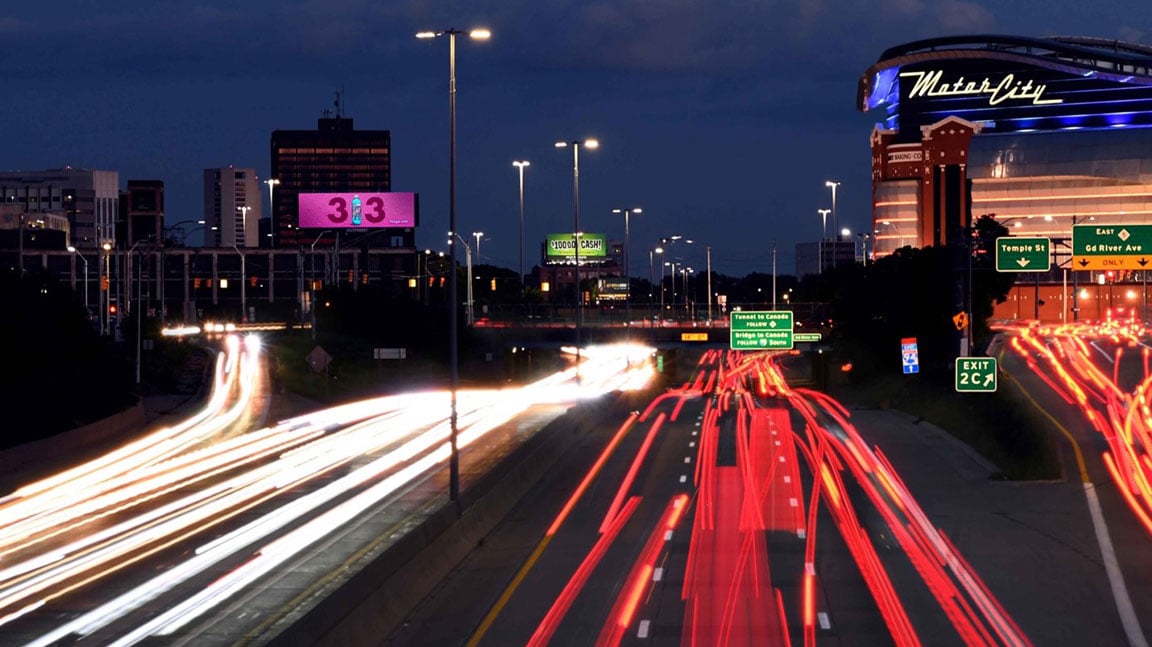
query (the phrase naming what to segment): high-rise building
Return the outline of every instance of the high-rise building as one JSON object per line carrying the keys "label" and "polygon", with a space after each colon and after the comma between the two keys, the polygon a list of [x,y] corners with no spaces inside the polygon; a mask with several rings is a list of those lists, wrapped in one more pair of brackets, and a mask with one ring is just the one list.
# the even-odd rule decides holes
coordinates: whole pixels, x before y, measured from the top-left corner
{"label": "high-rise building", "polygon": [[119,172],[112,171],[76,169],[68,168],[37,171],[0,173],[0,199],[6,204],[19,204],[26,214],[49,214],[62,215],[67,218],[70,230],[68,243],[82,249],[93,249],[106,242],[116,245],[116,221],[119,215]]}
{"label": "high-rise building", "polygon": [[237,168],[229,167],[204,169],[204,193],[205,247],[259,247],[259,220],[262,214],[260,184],[254,168]]}
{"label": "high-rise building", "polygon": [[164,213],[164,183],[160,180],[128,180],[120,202],[121,220],[125,229],[123,239],[128,246],[141,242],[150,240],[158,242],[163,239]]}
{"label": "high-rise building", "polygon": [[[325,115],[319,119],[316,130],[275,130],[271,138],[270,177],[278,181],[273,190],[272,229],[275,247],[292,247],[310,245],[319,239],[320,244],[330,244],[334,237],[321,230],[300,230],[299,225],[298,202],[300,193],[318,193],[360,191],[367,192],[391,192],[391,155],[390,130],[355,130],[352,118]],[[378,231],[368,231],[349,234],[363,237],[364,243],[372,247],[415,247],[414,228],[390,229],[387,237]],[[354,241],[342,239],[342,244]]]}

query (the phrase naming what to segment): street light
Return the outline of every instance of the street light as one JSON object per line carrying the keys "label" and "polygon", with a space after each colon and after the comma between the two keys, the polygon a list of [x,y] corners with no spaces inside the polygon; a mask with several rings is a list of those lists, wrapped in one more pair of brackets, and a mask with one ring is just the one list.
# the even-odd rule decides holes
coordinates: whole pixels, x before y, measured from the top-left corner
{"label": "street light", "polygon": [[824,267],[824,251],[827,239],[827,217],[831,210],[832,209],[817,209],[822,218],[822,236],[819,249],[819,273],[822,274]]}
{"label": "street light", "polygon": [[[833,222],[833,230],[837,230],[838,224],[836,210],[836,188],[842,183],[838,181],[828,180],[824,184],[831,189],[832,207],[831,211]],[[836,247],[834,244],[832,259],[832,267],[836,268]]]}
{"label": "street light", "polygon": [[623,258],[624,262],[624,275],[626,283],[626,315],[627,325],[631,326],[630,301],[630,280],[629,233],[629,217],[631,213],[642,214],[642,208],[622,209],[612,209],[612,213],[623,213],[625,220],[625,242]]}
{"label": "street light", "polygon": [[331,230],[324,230],[319,233],[311,245],[310,250],[310,261],[311,263],[309,293],[311,302],[310,306],[311,322],[311,337],[314,342],[316,339],[316,314],[315,281],[315,247],[322,237],[329,233]]}
{"label": "street light", "polygon": [[[455,504],[457,515],[462,515],[463,509],[459,494],[459,469],[457,399],[458,381],[458,336],[455,244],[449,244],[450,269],[449,276],[449,352],[450,374],[450,498]],[[450,130],[449,155],[450,159],[449,188],[449,225],[450,237],[456,233],[456,114],[455,44],[457,35],[465,32],[452,28],[441,31],[423,31],[416,34],[418,39],[431,39],[441,36],[449,36],[449,110]],[[477,40],[488,40],[492,34],[486,29],[474,29],[467,32],[470,38]]]}
{"label": "street light", "polygon": [[480,250],[480,245],[481,239],[484,235],[484,232],[472,232],[472,234],[476,239],[477,248],[476,249],[476,261],[478,265],[481,259]]}
{"label": "street light", "polygon": [[572,145],[574,166],[573,179],[574,224],[573,228],[574,256],[575,260],[574,273],[576,303],[575,312],[576,364],[576,374],[578,383],[580,379],[582,308],[582,293],[580,285],[580,275],[579,238],[580,234],[579,211],[579,177],[578,152],[581,145],[589,149],[595,149],[599,147],[598,139],[589,138],[582,141],[559,141],[555,143],[555,147],[562,148]]}
{"label": "street light", "polygon": [[246,293],[246,278],[245,255],[234,243],[232,246],[237,252],[240,257],[241,263],[240,277],[241,299],[241,322],[247,322]]}
{"label": "street light", "polygon": [[[247,246],[246,218],[248,211],[253,207],[247,206],[238,206],[237,210],[241,212],[242,216],[241,226],[242,238],[239,242]],[[236,247],[235,234],[233,247]]]}
{"label": "street light", "polygon": [[84,303],[86,314],[86,316],[90,316],[88,293],[88,260],[73,246],[68,246],[67,251],[75,254],[83,261],[84,271]]}
{"label": "street light", "polygon": [[110,323],[109,316],[111,292],[109,286],[111,275],[110,256],[111,258],[112,243],[105,241],[101,247],[104,252],[105,261],[103,279],[101,282],[101,288],[103,292],[101,322],[102,320],[102,335],[110,335]]}
{"label": "street light", "polygon": [[276,229],[275,209],[273,197],[274,187],[280,184],[280,179],[269,179],[264,181],[267,184],[269,192],[269,239],[270,237],[269,248],[275,247],[275,238],[274,234]]}
{"label": "street light", "polygon": [[519,174],[519,191],[520,213],[520,239],[519,258],[520,262],[519,269],[521,296],[523,296],[525,279],[524,256],[524,168],[531,165],[529,161],[513,161],[513,165],[518,168]]}

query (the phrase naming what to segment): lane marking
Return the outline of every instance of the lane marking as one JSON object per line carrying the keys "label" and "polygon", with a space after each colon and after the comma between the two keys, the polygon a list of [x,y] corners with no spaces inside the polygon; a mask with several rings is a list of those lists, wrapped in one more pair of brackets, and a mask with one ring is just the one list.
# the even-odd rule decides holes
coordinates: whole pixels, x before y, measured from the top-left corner
{"label": "lane marking", "polygon": [[663,567],[658,567],[654,569],[653,578],[653,582],[658,582],[662,580],[663,571]]}
{"label": "lane marking", "polygon": [[684,463],[690,463],[692,457],[688,456],[684,458]]}
{"label": "lane marking", "polygon": [[[1095,486],[1090,480],[1081,448],[1072,433],[1043,408],[1011,374],[1004,374],[1008,382],[1014,384],[1019,392],[1066,437],[1073,449],[1093,524],[1097,540],[1102,556],[1113,597],[1130,645],[1134,647],[1147,647],[1148,644],[1129,596],[1099,504],[1095,490]],[[1003,349],[998,356],[1002,364]]]}
{"label": "lane marking", "polygon": [[648,620],[642,620],[639,625],[638,633],[637,634],[638,638],[647,638],[649,633],[650,621]]}
{"label": "lane marking", "polygon": [[671,541],[673,534],[672,530],[667,530],[665,534],[664,541]]}
{"label": "lane marking", "polygon": [[691,447],[695,447],[696,444],[695,441],[691,441],[688,446]]}
{"label": "lane marking", "polygon": [[817,616],[820,627],[824,630],[829,630],[831,627],[830,620],[826,612],[818,612]]}
{"label": "lane marking", "polygon": [[681,483],[685,483],[687,478],[686,475],[681,475],[680,477],[680,481]]}
{"label": "lane marking", "polygon": [[796,507],[798,506],[798,502],[797,498],[793,497],[790,497],[789,502],[790,506],[792,507]]}
{"label": "lane marking", "polygon": [[784,475],[783,478],[783,482],[787,484],[787,483],[791,483],[791,477],[788,475]]}

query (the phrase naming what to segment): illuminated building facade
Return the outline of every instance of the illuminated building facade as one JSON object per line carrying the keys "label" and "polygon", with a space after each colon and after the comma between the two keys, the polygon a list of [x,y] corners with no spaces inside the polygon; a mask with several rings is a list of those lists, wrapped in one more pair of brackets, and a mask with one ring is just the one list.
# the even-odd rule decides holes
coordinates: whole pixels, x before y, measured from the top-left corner
{"label": "illuminated building facade", "polygon": [[1038,236],[1052,239],[1058,263],[1069,247],[1073,223],[1142,224],[1152,221],[1152,47],[1096,38],[1031,38],[1007,36],[956,36],[908,43],[886,50],[859,80],[857,104],[862,113],[882,108],[886,113],[871,133],[874,243],[874,256],[882,257],[903,246],[920,247],[945,244],[961,235],[972,219],[991,213],[1016,236]]}

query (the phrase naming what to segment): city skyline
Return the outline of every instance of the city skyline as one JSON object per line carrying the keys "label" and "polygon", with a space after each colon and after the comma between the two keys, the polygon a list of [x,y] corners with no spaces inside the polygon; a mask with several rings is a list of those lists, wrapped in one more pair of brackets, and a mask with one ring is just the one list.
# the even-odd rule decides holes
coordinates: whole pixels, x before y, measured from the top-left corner
{"label": "city skyline", "polygon": [[448,226],[448,47],[443,40],[417,41],[416,31],[483,26],[493,30],[490,42],[457,41],[458,228],[462,234],[485,231],[480,263],[518,268],[519,176],[513,160],[525,160],[525,254],[530,269],[543,236],[571,229],[572,157],[552,147],[559,138],[597,137],[602,148],[581,156],[580,205],[582,227],[622,241],[624,224],[612,208],[639,206],[644,212],[631,220],[631,275],[644,275],[642,258],[660,237],[678,234],[698,241],[686,261],[704,267],[704,246],[712,248],[712,271],[736,276],[771,271],[774,241],[780,274],[795,268],[795,244],[821,238],[821,210],[832,206],[826,180],[838,180],[837,223],[857,233],[870,227],[869,133],[880,115],[859,113],[855,105],[856,80],[885,48],[921,38],[970,33],[1091,36],[1146,43],[1148,35],[1129,26],[1146,24],[1152,10],[1111,1],[1084,6],[1069,4],[892,1],[861,8],[842,3],[767,3],[745,7],[683,3],[659,9],[637,3],[585,5],[484,3],[374,7],[352,2],[288,5],[151,5],[95,9],[75,2],[64,21],[49,18],[48,9],[30,6],[0,11],[0,45],[9,86],[23,88],[21,102],[7,101],[0,110],[7,128],[3,170],[37,170],[66,167],[118,171],[121,179],[164,180],[168,223],[197,217],[202,211],[202,173],[206,168],[247,167],[268,179],[268,142],[276,129],[311,129],[325,110],[354,119],[356,128],[391,131],[394,191],[418,192],[422,211],[416,246],[443,248]]}

